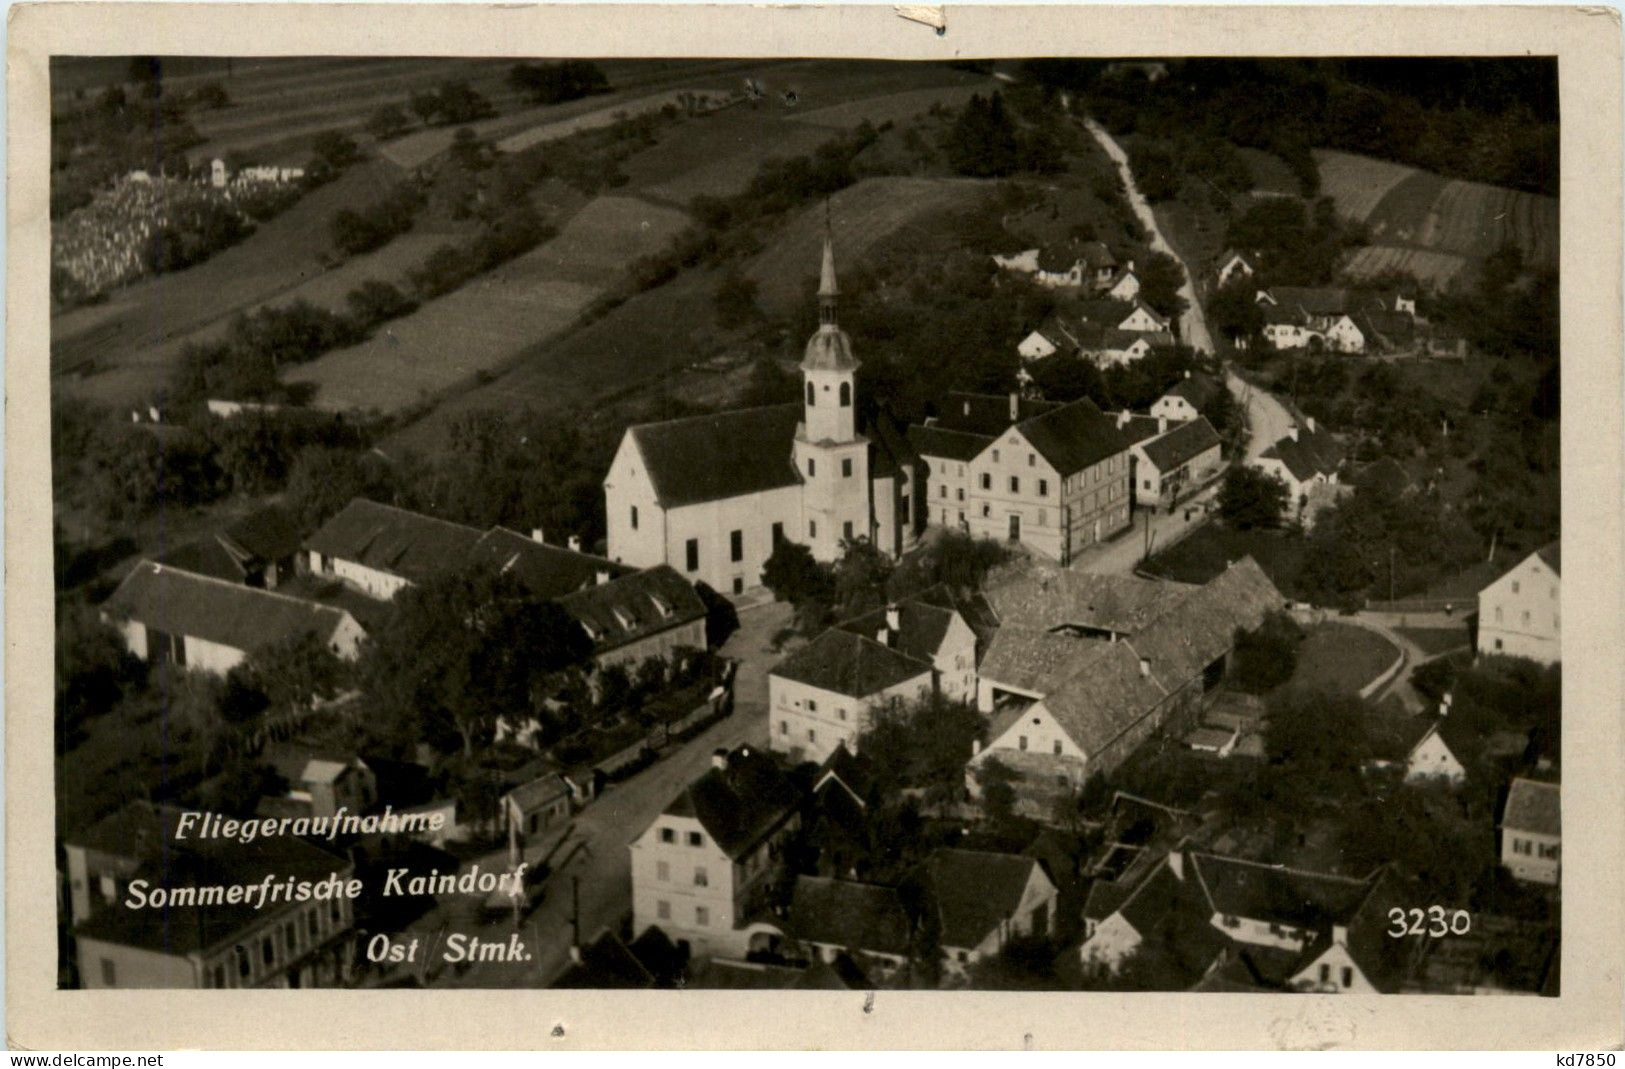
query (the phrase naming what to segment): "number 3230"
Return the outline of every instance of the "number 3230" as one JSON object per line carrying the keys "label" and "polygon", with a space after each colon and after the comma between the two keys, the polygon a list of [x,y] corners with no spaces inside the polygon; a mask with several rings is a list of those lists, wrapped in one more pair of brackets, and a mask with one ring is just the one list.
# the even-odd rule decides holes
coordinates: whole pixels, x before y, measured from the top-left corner
{"label": "number 3230", "polygon": [[1424,909],[1395,907],[1389,910],[1388,916],[1391,927],[1387,931],[1388,937],[1395,938],[1428,936],[1436,938],[1449,934],[1462,935],[1471,930],[1471,915],[1463,909],[1449,910],[1439,905],[1432,905]]}

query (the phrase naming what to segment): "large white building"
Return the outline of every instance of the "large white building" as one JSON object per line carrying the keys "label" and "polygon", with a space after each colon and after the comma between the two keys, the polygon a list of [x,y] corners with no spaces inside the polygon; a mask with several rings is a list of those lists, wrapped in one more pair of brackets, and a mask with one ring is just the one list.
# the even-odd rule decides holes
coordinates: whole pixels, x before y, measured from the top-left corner
{"label": "large white building", "polygon": [[1523,657],[1543,664],[1555,664],[1561,660],[1560,545],[1555,541],[1534,552],[1480,592],[1477,649],[1482,654]]}
{"label": "large white building", "polygon": [[855,378],[859,365],[848,336],[836,324],[837,285],[832,248],[826,238],[819,293],[821,326],[808,342],[802,363],[803,401],[629,427],[604,480],[610,558],[641,567],[669,564],[687,578],[736,595],[760,585],[763,565],[783,539],[804,543],[821,562],[839,559],[844,541],[866,539],[892,557],[912,546],[916,530],[916,460],[903,435],[882,416],[860,431],[856,413]]}

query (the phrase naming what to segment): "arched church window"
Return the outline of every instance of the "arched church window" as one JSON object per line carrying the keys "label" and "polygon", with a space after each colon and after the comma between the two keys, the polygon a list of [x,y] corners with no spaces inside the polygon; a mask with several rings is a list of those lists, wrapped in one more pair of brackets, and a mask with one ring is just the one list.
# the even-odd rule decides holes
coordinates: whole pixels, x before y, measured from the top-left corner
{"label": "arched church window", "polygon": [[848,408],[851,404],[851,383],[842,382],[839,388],[839,406]]}
{"label": "arched church window", "polygon": [[807,406],[811,407],[815,405],[815,388],[813,383],[809,381],[806,385],[806,402]]}

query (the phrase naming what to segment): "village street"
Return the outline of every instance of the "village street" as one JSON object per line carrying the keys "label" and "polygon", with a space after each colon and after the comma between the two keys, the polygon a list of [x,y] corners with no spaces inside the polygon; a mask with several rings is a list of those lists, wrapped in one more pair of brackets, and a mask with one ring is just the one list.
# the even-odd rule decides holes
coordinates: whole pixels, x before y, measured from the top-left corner
{"label": "village street", "polygon": [[[782,655],[771,651],[771,637],[789,623],[790,606],[772,601],[740,613],[740,626],[721,651],[738,662],[733,713],[623,782],[610,785],[574,818],[572,840],[585,844],[577,850],[573,842],[558,853],[555,862],[570,860],[548,878],[543,902],[521,922],[520,936],[537,960],[523,963],[492,962],[476,964],[460,972],[449,968],[435,981],[435,986],[478,987],[545,987],[567,967],[572,933],[572,879],[579,881],[581,939],[588,942],[606,927],[615,931],[632,906],[628,846],[685,786],[703,774],[715,749],[767,744],[767,671]],[[506,921],[489,926],[486,936],[504,941],[512,929]],[[493,863],[506,865],[505,855],[496,855]]]}

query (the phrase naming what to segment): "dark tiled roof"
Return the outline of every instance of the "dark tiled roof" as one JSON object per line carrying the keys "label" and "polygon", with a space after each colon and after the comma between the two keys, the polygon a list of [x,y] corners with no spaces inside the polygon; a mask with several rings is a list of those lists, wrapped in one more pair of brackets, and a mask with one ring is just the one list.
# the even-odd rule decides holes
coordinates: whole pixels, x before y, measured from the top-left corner
{"label": "dark tiled roof", "polygon": [[561,774],[555,770],[543,774],[510,790],[505,796],[522,812],[526,813],[550,804],[559,798],[570,794],[570,787]]}
{"label": "dark tiled roof", "polygon": [[1046,630],[1067,625],[1128,633],[1135,632],[1198,588],[1188,584],[1119,575],[1102,575],[1019,561],[989,575],[984,596],[1002,623]]}
{"label": "dark tiled roof", "polygon": [[359,760],[354,753],[344,753],[292,742],[275,742],[268,745],[261,754],[260,763],[272,768],[293,788],[297,789],[306,783],[333,779],[343,770],[355,764]]}
{"label": "dark tiled roof", "polygon": [[575,619],[588,627],[595,644],[595,652],[600,653],[705,617],[706,609],[693,586],[668,565],[660,565],[582,589],[558,599],[559,605]]}
{"label": "dark tiled roof", "polygon": [[1365,732],[1373,757],[1380,761],[1399,763],[1407,761],[1413,751],[1434,729],[1437,723],[1432,717],[1373,711],[1366,715],[1364,725]]}
{"label": "dark tiled roof", "polygon": [[244,583],[248,574],[242,558],[228,550],[218,537],[209,537],[180,546],[157,557],[157,562],[167,568],[173,568],[238,584]]}
{"label": "dark tiled roof", "polygon": [[1019,428],[1025,438],[1064,477],[1085,469],[1127,449],[1129,445],[1110,419],[1089,399],[1081,399],[1020,423]]}
{"label": "dark tiled roof", "polygon": [[1222,914],[1315,930],[1327,924],[1347,924],[1365,901],[1372,881],[1295,869],[1192,851],[1187,860],[1214,911]]}
{"label": "dark tiled roof", "polygon": [[1033,873],[1042,871],[1036,860],[1018,855],[954,849],[939,849],[927,860],[927,873],[940,921],[940,942],[944,947],[971,948],[978,946],[1004,922],[1012,918]]}
{"label": "dark tiled roof", "polygon": [[1148,460],[1161,472],[1168,472],[1219,446],[1220,442],[1217,433],[1204,416],[1197,419],[1180,423],[1165,433],[1144,444],[1142,448]]}
{"label": "dark tiled roof", "polygon": [[622,941],[606,928],[594,941],[579,949],[579,958],[550,987],[561,989],[614,989],[625,990],[648,989],[657,986],[654,976]]}
{"label": "dark tiled roof", "polygon": [[1233,647],[1236,629],[1255,629],[1269,611],[1282,608],[1286,600],[1251,557],[1245,557],[1167,610],[1143,630],[1126,640],[1137,655],[1150,661],[1151,671],[1170,691],[1185,684]]}
{"label": "dark tiled roof", "polygon": [[1168,390],[1166,396],[1174,396],[1183,398],[1199,411],[1211,403],[1223,387],[1212,376],[1199,372],[1189,374]]}
{"label": "dark tiled roof", "polygon": [[882,645],[870,638],[837,628],[830,628],[771,670],[773,675],[855,698],[864,698],[932,671],[931,663]]}
{"label": "dark tiled roof", "polygon": [[1556,573],[1561,575],[1560,562],[1560,541],[1555,540],[1539,548],[1535,553]]}
{"label": "dark tiled roof", "polygon": [[1067,681],[1042,701],[1044,707],[1074,742],[1090,756],[1098,754],[1158,705],[1168,694],[1155,677],[1141,674],[1140,660],[1125,642],[1107,643],[1101,651]]}
{"label": "dark tiled roof", "polygon": [[778,405],[745,409],[631,427],[629,432],[637,444],[660,504],[667,508],[730,498],[799,484],[800,478],[792,459],[794,437],[803,412],[800,401]]}
{"label": "dark tiled roof", "polygon": [[491,565],[518,579],[530,593],[541,598],[556,598],[594,584],[600,572],[613,578],[633,573],[635,569],[605,558],[543,543],[502,527],[494,527],[479,537],[471,551],[471,560]]}
{"label": "dark tiled roof", "polygon": [[1016,399],[1017,419],[1010,418],[1010,396],[952,392],[943,397],[933,426],[952,431],[965,432],[990,439],[998,436],[1014,424],[1062,407],[1056,403],[1022,397]]}
{"label": "dark tiled roof", "polygon": [[[899,652],[928,662],[934,659],[956,615],[954,610],[914,599],[897,603],[898,628],[887,645]],[[842,630],[878,640],[879,632],[888,631],[889,609],[882,608],[834,625]]]}
{"label": "dark tiled roof", "polygon": [[335,608],[143,561],[132,571],[103,605],[103,610],[114,618],[136,620],[149,627],[173,634],[190,636],[247,652],[310,633],[327,643],[348,614]]}
{"label": "dark tiled roof", "polygon": [[910,923],[895,888],[857,882],[799,875],[796,880],[789,915],[789,927],[796,937],[805,941],[838,946],[846,950],[905,956],[909,953]]}
{"label": "dark tiled roof", "polygon": [[1163,421],[1154,416],[1121,413],[1113,420],[1126,441],[1131,445],[1156,437],[1159,433],[1163,433]]}
{"label": "dark tiled roof", "polygon": [[1560,788],[1558,784],[1515,777],[1509,790],[1502,820],[1502,827],[1559,837],[1561,833],[1560,804]]}
{"label": "dark tiled roof", "polygon": [[294,575],[278,583],[277,592],[304,600],[323,604],[350,614],[365,631],[372,632],[383,625],[394,613],[395,608],[390,602],[372,597],[336,578],[308,572]]}
{"label": "dark tiled roof", "polygon": [[255,511],[227,526],[221,533],[222,539],[241,552],[264,561],[277,561],[291,556],[298,551],[300,542],[298,531],[291,517],[278,506],[268,506]]}
{"label": "dark tiled roof", "polygon": [[950,429],[937,425],[911,425],[908,430],[908,441],[921,456],[964,462],[973,460],[992,441],[991,437]]}
{"label": "dark tiled roof", "polygon": [[[168,848],[150,857],[131,877],[170,889],[191,886],[258,884],[268,875],[278,882],[289,877],[318,881],[331,873],[348,873],[350,863],[294,836],[271,836],[246,845],[233,840],[195,841],[182,846],[170,843]],[[80,937],[177,956],[210,949],[240,937],[246,928],[263,923],[267,913],[249,904],[220,904],[201,906],[167,906],[161,909],[106,910],[76,928]]]}
{"label": "dark tiled roof", "polygon": [[1281,460],[1297,480],[1303,481],[1317,474],[1329,475],[1337,471],[1342,461],[1343,451],[1330,432],[1320,429],[1311,432],[1307,426],[1301,426],[1296,441],[1289,435],[1280,439],[1261,454],[1264,458]]}
{"label": "dark tiled roof", "polygon": [[436,573],[463,565],[482,533],[473,528],[357,497],[313,534],[305,543],[307,550],[354,563],[412,581],[419,581]]}
{"label": "dark tiled roof", "polygon": [[870,475],[873,480],[894,476],[907,467],[911,467],[919,461],[919,455],[908,436],[886,412],[879,412],[867,426],[867,433],[870,439]]}
{"label": "dark tiled roof", "polygon": [[1141,332],[1086,322],[1079,331],[1079,345],[1086,352],[1119,352],[1127,350],[1142,339],[1151,346],[1172,344],[1172,337],[1164,332]]}
{"label": "dark tiled roof", "polygon": [[1099,297],[1072,302],[1070,306],[1074,311],[1081,324],[1103,327],[1116,327],[1133,313],[1137,302],[1106,297]]}
{"label": "dark tiled roof", "polygon": [[683,790],[665,809],[665,813],[675,816],[691,816],[697,819],[720,848],[732,858],[738,859],[789,818],[801,799],[794,788],[769,755],[743,745],[730,753],[725,768],[713,767]]}
{"label": "dark tiled roof", "polygon": [[1335,315],[1343,314],[1355,307],[1356,299],[1353,293],[1346,289],[1322,287],[1282,287],[1271,287],[1268,291],[1281,307],[1297,307],[1312,316]]}
{"label": "dark tiled roof", "polygon": [[835,790],[838,782],[859,805],[866,805],[871,797],[876,784],[872,763],[866,756],[852,753],[843,742],[839,742],[820,768],[814,782],[814,790],[823,798],[825,790]]}
{"label": "dark tiled roof", "polygon": [[1015,625],[1007,625],[1000,628],[991,642],[979,668],[979,676],[990,682],[1042,695],[1047,694],[1076,672],[1109,644],[1105,639],[1084,637]]}

